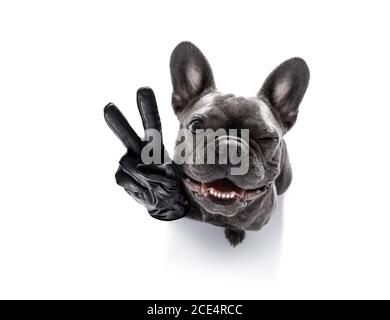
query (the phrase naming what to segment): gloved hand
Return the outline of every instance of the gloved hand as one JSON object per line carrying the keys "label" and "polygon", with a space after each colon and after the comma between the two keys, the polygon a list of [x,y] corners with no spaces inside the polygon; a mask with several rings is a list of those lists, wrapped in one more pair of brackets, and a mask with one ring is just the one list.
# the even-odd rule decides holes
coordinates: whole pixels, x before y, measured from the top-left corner
{"label": "gloved hand", "polygon": [[[121,158],[119,168],[116,174],[116,181],[121,186],[136,200],[140,203],[145,206],[151,216],[160,220],[175,220],[183,217],[187,214],[189,207],[176,166],[171,161],[159,164],[143,164],[141,158],[141,152],[143,147],[148,141],[141,140],[129,124],[123,115],[115,105],[111,103],[104,108],[104,116],[108,125],[127,148],[127,153]],[[152,89],[148,88],[140,88],[137,92],[137,103],[145,131],[149,129],[154,129],[159,131],[161,136],[161,124],[155,97]],[[165,160],[169,159],[162,142],[162,135],[161,138],[161,146],[162,154]]]}

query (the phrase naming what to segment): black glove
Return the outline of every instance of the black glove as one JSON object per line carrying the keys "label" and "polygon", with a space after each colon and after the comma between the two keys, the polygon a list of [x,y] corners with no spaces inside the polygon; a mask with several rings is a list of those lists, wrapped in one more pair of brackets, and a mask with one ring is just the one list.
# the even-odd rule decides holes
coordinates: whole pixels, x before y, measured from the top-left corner
{"label": "black glove", "polygon": [[[157,219],[169,221],[178,219],[183,217],[187,214],[189,207],[187,199],[183,189],[178,171],[174,164],[169,163],[161,164],[143,164],[141,158],[141,151],[143,147],[147,142],[140,139],[119,110],[114,104],[110,103],[104,109],[104,116],[108,125],[127,148],[127,153],[121,158],[119,168],[116,174],[116,181],[121,186],[136,200],[140,203],[145,206],[151,216]],[[137,92],[137,103],[143,124],[145,130],[152,129],[156,129],[161,133],[161,124],[155,97],[152,89],[148,88],[140,88]],[[161,139],[161,144],[163,160],[169,160]]]}

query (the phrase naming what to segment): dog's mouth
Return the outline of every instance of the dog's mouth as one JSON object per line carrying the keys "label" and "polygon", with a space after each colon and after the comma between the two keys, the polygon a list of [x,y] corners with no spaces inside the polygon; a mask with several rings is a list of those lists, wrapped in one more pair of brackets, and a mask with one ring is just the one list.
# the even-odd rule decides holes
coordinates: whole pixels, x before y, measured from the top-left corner
{"label": "dog's mouth", "polygon": [[246,205],[248,201],[251,201],[255,199],[266,192],[270,188],[271,184],[268,184],[258,188],[254,189],[244,189],[240,187],[235,184],[229,179],[225,178],[204,183],[203,182],[197,181],[192,178],[185,176],[184,181],[186,185],[195,195],[199,197],[203,197],[211,201],[216,204],[226,206],[232,205],[236,203],[242,203]]}

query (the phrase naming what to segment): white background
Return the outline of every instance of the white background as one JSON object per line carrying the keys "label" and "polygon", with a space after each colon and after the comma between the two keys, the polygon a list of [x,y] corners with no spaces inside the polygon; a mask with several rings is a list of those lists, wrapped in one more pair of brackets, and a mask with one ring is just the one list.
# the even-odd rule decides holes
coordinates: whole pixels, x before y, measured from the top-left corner
{"label": "white background", "polygon": [[[2,1],[0,7],[0,298],[251,298],[390,298],[389,121],[390,23],[388,1],[288,1],[219,1]],[[254,95],[270,71],[284,60],[294,56],[304,57],[311,70],[311,83],[301,106],[298,122],[286,138],[294,171],[294,180],[269,225],[259,232],[250,232],[242,245],[232,249],[224,238],[223,229],[185,219],[167,223],[153,219],[114,182],[114,175],[118,161],[125,150],[103,121],[103,108],[110,100],[119,106],[140,134],[142,129],[135,103],[136,88],[146,85],[154,88],[159,104],[166,146],[172,152],[178,124],[170,105],[171,85],[168,65],[170,53],[178,42],[191,40],[205,53],[213,68],[218,89],[241,95]]]}

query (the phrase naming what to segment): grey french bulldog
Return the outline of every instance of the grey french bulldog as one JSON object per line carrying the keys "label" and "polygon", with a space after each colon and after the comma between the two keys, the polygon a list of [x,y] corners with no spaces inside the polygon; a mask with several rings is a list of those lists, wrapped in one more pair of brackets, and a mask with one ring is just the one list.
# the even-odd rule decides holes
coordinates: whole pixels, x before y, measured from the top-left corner
{"label": "grey french bulldog", "polygon": [[[242,152],[248,154],[249,160],[248,171],[242,175],[231,175],[229,169],[230,163],[218,164],[188,164],[184,163],[180,165],[184,187],[191,205],[188,217],[225,228],[226,237],[234,247],[243,241],[246,230],[259,230],[270,220],[277,203],[277,197],[286,191],[292,181],[292,172],[285,142],[283,137],[296,122],[299,107],[308,86],[310,75],[308,67],[302,58],[293,58],[284,62],[271,72],[256,96],[247,98],[219,92],[216,88],[212,71],[207,59],[197,47],[189,42],[182,42],[174,50],[171,56],[170,67],[173,87],[172,106],[180,122],[180,128],[187,128],[193,131],[200,129],[249,129],[249,143],[241,143],[239,139],[229,143],[239,143]],[[176,150],[174,159],[179,156]]]}

